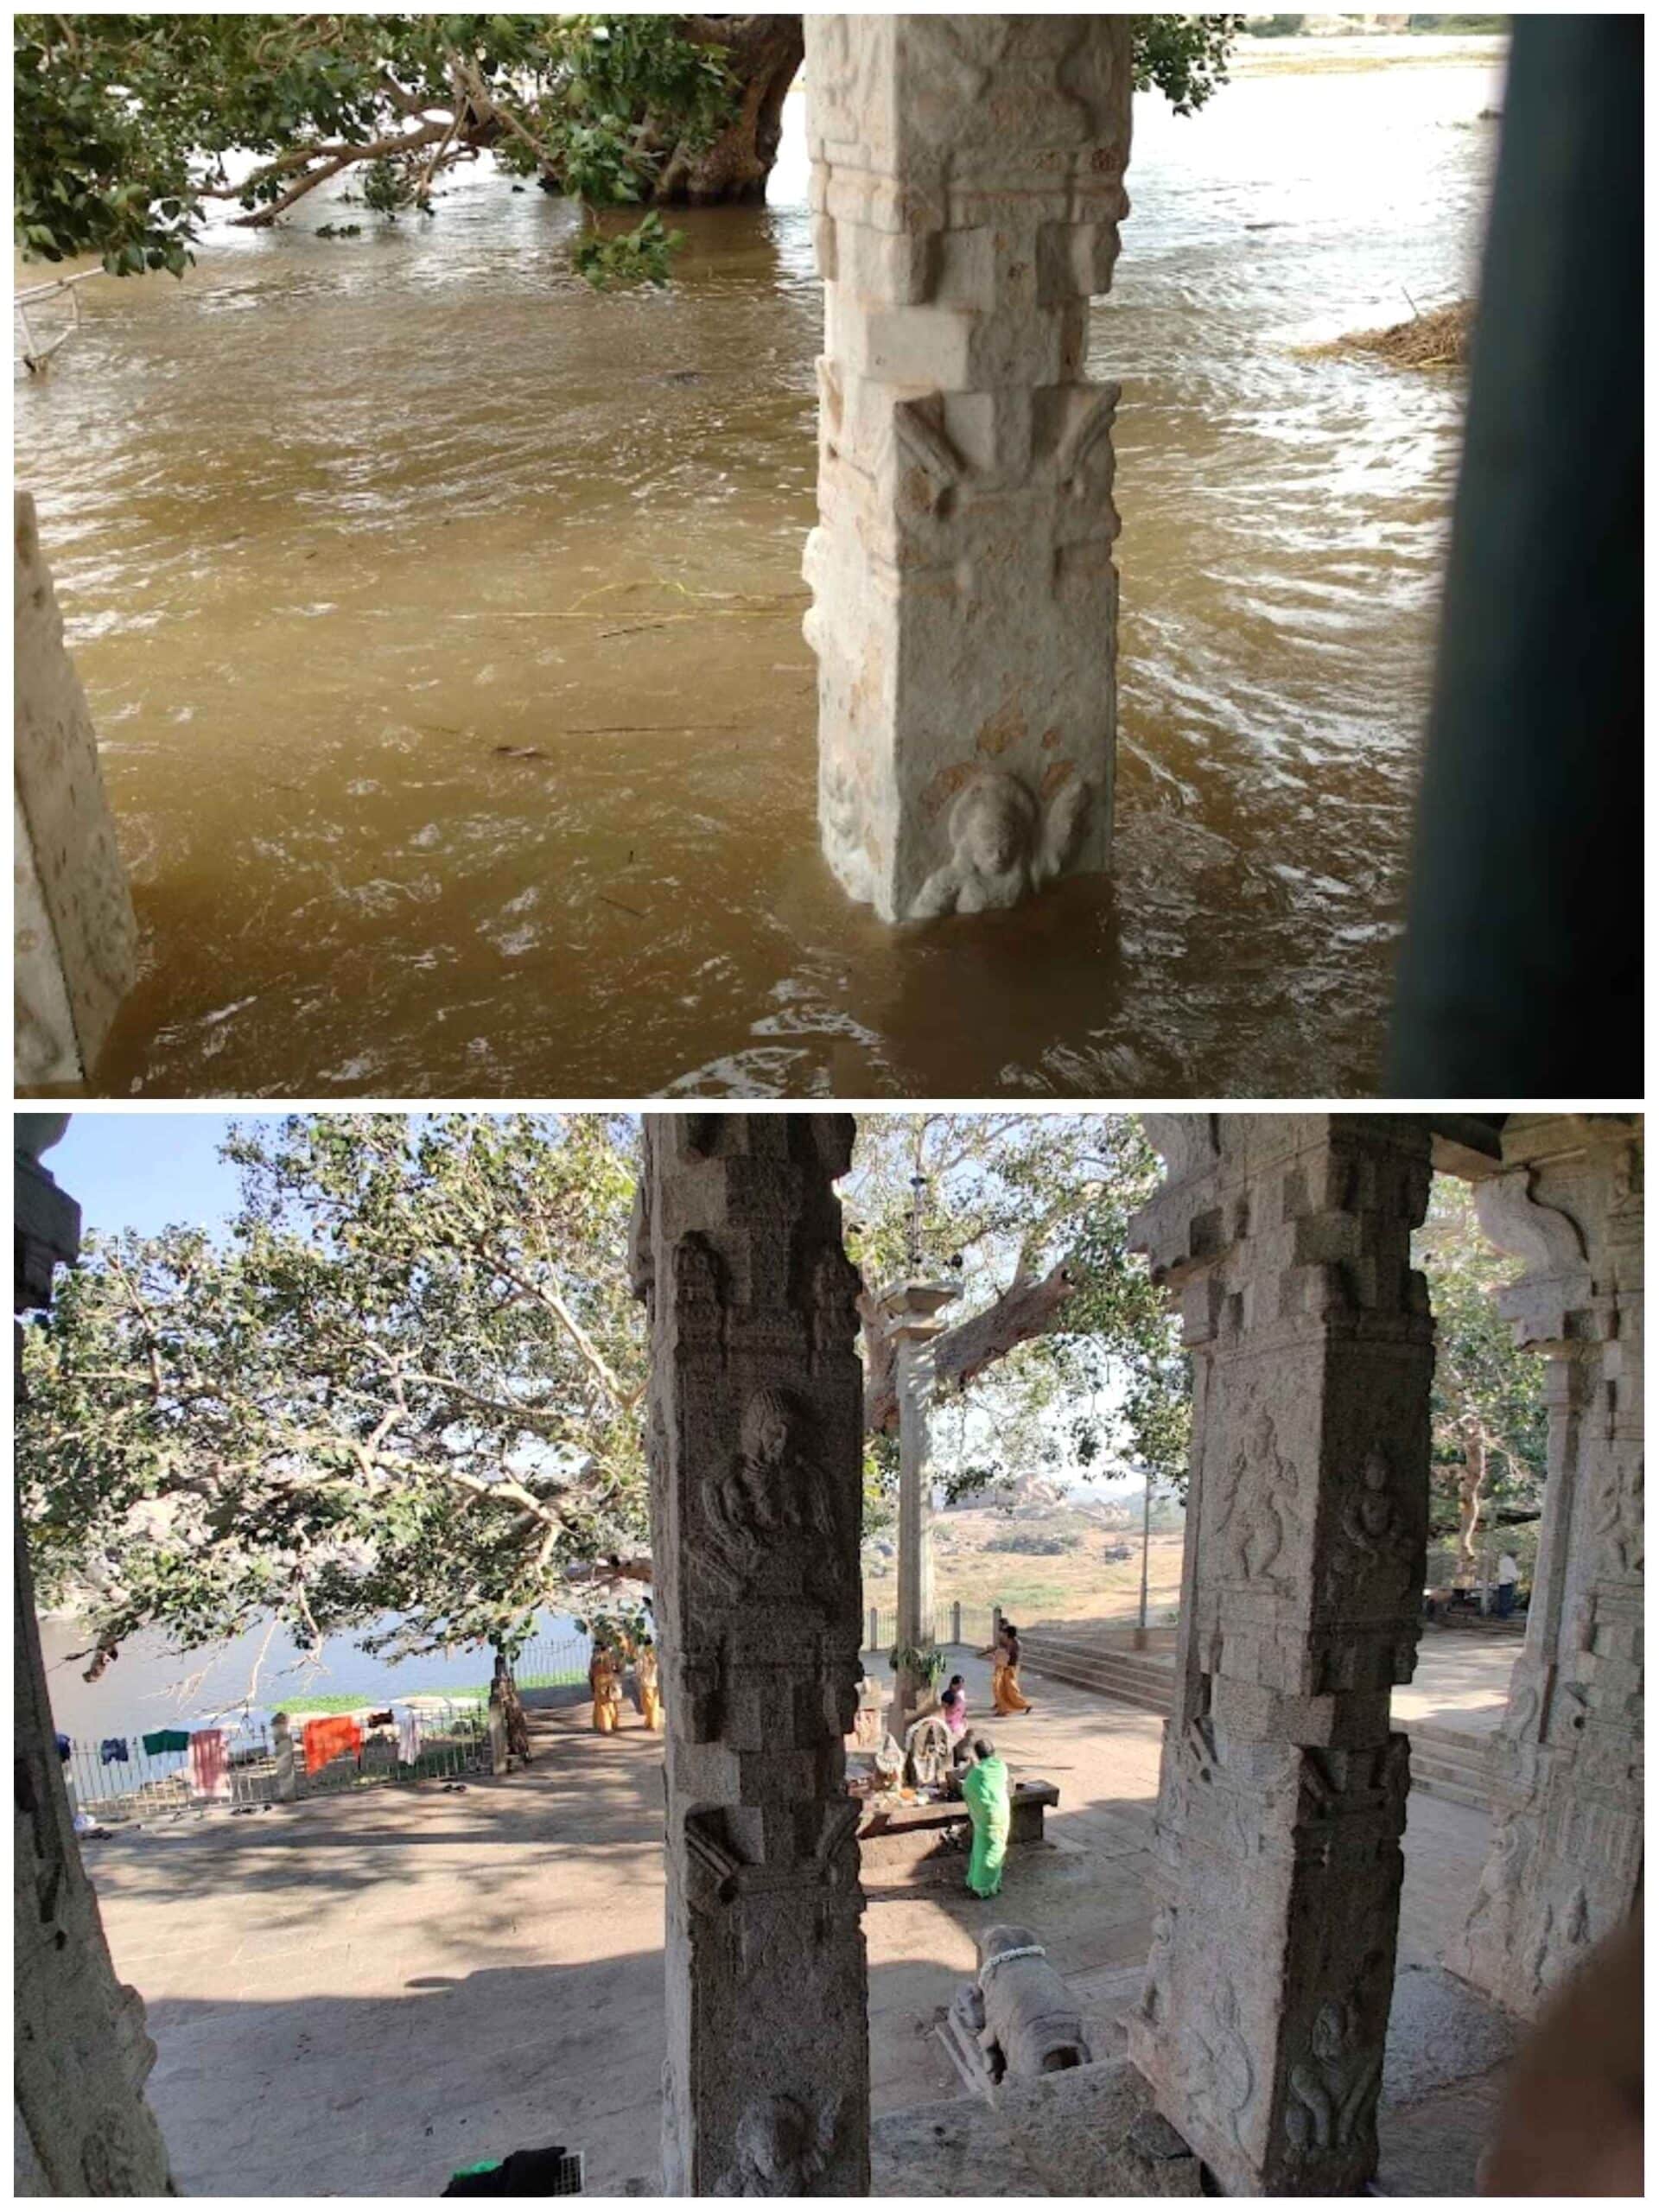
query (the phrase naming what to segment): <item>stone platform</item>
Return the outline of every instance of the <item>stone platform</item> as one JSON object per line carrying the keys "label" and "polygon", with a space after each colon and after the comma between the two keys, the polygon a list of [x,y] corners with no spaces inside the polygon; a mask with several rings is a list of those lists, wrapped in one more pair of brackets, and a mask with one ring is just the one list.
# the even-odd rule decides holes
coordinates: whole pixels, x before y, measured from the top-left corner
{"label": "stone platform", "polygon": [[[887,1869],[962,1859],[971,1849],[971,1826],[966,1806],[958,1800],[868,1810],[861,1821],[858,1834],[861,1861],[865,1867]],[[1016,1782],[1013,1795],[1008,1850],[1040,1847],[1044,1842],[1045,1809],[1059,1805],[1058,1786],[1039,1779]]]}
{"label": "stone platform", "polygon": [[1199,2165],[1180,2138],[1157,2115],[1143,2078],[1128,2062],[1118,2059],[1003,2086],[990,2105],[976,2097],[891,2113],[876,2118],[872,2129],[872,2195],[887,2196],[1165,2196],[1201,2195]]}

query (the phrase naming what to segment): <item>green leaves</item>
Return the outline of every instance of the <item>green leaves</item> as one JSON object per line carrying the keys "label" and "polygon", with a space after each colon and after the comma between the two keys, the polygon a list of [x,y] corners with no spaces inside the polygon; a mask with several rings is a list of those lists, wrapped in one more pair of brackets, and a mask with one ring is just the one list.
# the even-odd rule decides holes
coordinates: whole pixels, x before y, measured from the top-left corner
{"label": "green leaves", "polygon": [[[940,1429],[938,1478],[951,1498],[966,1497],[1010,1473],[1090,1468],[1113,1473],[1149,1468],[1160,1488],[1185,1488],[1191,1385],[1177,1328],[1141,1260],[1128,1252],[1128,1222],[1158,1183],[1158,1165],[1135,1118],[1122,1115],[921,1114],[862,1119],[846,1201],[849,1245],[872,1291],[910,1271],[908,1254],[919,1174],[924,1274],[959,1275],[963,1296],[942,1315],[946,1328],[988,1309],[1016,1283],[1039,1280],[1063,1262],[1073,1287],[1051,1329],[1013,1345],[977,1375]],[[876,1452],[867,1471],[867,1529],[874,1528],[896,1472],[896,1462]]]}
{"label": "green leaves", "polygon": [[655,210],[646,214],[633,232],[613,237],[590,232],[579,240],[572,254],[576,271],[597,290],[645,283],[659,287],[669,282],[671,257],[685,245],[684,232],[667,230]]}
{"label": "green leaves", "polygon": [[1178,115],[1193,115],[1227,79],[1229,54],[1248,18],[1241,13],[1211,16],[1150,16],[1134,18],[1133,63],[1136,91],[1160,90]]}
{"label": "green leaves", "polygon": [[1495,1502],[1534,1503],[1541,1493],[1548,1458],[1542,1361],[1516,1347],[1510,1327],[1499,1315],[1495,1294],[1521,1272],[1522,1264],[1497,1253],[1479,1226],[1470,1187],[1451,1177],[1435,1177],[1427,1216],[1415,1240],[1415,1255],[1427,1276],[1436,1325],[1436,1362],[1431,1402],[1433,1483],[1438,1522],[1454,1528],[1459,1491],[1477,1467],[1484,1496]]}
{"label": "green leaves", "polygon": [[[667,127],[687,146],[704,144],[732,111],[732,77],[717,52],[683,35],[680,19],[668,16],[86,15],[14,18],[16,239],[25,257],[54,262],[91,252],[118,276],[162,268],[181,274],[210,200],[239,202],[246,221],[266,223],[331,177],[361,165],[364,203],[389,220],[410,206],[429,211],[431,179],[454,162],[488,152],[509,175],[544,175],[591,209],[637,204],[647,198],[658,156],[648,149],[649,130]],[[678,238],[657,225],[620,238],[584,238],[577,261],[593,283],[664,283]],[[233,149],[257,159],[239,184],[228,182],[222,158]]]}
{"label": "green leaves", "polygon": [[223,1243],[181,1229],[154,1237],[91,1238],[47,1325],[29,1332],[16,1460],[36,1568],[47,1590],[91,1592],[103,1639],[155,1623],[186,1647],[232,1633],[270,1608],[303,1641],[402,1615],[405,1644],[497,1640],[614,1580],[608,1561],[643,1554],[648,1536],[641,1427],[645,1348],[625,1267],[635,1140],[628,1124],[609,1117],[321,1116],[232,1129],[226,1151],[243,1168],[243,1208]]}

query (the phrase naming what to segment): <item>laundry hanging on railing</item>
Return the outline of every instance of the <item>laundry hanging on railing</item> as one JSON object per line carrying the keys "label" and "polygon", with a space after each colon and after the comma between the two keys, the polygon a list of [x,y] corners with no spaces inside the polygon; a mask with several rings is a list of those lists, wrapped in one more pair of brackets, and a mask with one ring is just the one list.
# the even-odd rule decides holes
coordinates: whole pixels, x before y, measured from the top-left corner
{"label": "laundry hanging on railing", "polygon": [[67,1734],[58,1731],[55,1735],[55,1741],[58,1755],[61,1762],[67,1763],[71,1758],[73,1748],[72,1740]]}
{"label": "laundry hanging on railing", "polygon": [[191,1739],[187,1731],[168,1728],[146,1733],[142,1739],[144,1752],[153,1755],[187,1751]]}
{"label": "laundry hanging on railing", "polygon": [[104,1738],[100,1747],[102,1763],[106,1765],[118,1762],[124,1764],[130,1761],[130,1751],[127,1739],[124,1738]]}
{"label": "laundry hanging on railing", "polygon": [[362,1729],[355,1718],[349,1716],[329,1716],[308,1721],[302,1730],[305,1770],[309,1777],[340,1757],[360,1753],[363,1741]]}
{"label": "laundry hanging on railing", "polygon": [[190,1754],[193,1786],[199,1795],[215,1799],[228,1799],[232,1793],[225,1732],[219,1728],[196,1731],[190,1738]]}
{"label": "laundry hanging on railing", "polygon": [[423,1715],[416,1710],[407,1707],[397,1709],[398,1757],[402,1763],[412,1765],[419,1759],[423,1737]]}

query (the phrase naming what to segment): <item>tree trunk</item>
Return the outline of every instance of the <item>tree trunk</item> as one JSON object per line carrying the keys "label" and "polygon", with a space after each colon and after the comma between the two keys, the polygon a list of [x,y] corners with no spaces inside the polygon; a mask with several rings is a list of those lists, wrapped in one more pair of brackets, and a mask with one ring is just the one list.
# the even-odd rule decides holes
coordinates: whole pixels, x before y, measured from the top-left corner
{"label": "tree trunk", "polygon": [[679,26],[689,39],[719,48],[738,81],[737,110],[731,122],[707,147],[693,151],[647,127],[647,144],[663,156],[651,196],[658,203],[699,205],[761,201],[779,143],[784,101],[804,58],[803,17],[795,15],[683,17]]}
{"label": "tree trunk", "polygon": [[1466,1433],[1464,1440],[1465,1460],[1459,1477],[1459,1518],[1457,1572],[1459,1577],[1472,1576],[1476,1568],[1475,1537],[1478,1529],[1483,1491],[1487,1469],[1486,1441],[1478,1432]]}
{"label": "tree trunk", "polygon": [[499,1701],[505,1726],[509,1756],[527,1766],[531,1762],[531,1755],[527,1720],[516,1684],[510,1659],[500,1648],[497,1646],[493,1689]]}

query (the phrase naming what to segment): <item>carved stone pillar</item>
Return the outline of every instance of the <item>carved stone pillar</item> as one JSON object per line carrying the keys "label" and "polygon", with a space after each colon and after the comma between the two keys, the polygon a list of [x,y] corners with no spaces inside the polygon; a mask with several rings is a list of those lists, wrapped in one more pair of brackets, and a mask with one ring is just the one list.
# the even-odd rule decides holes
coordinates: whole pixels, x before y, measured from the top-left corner
{"label": "carved stone pillar", "polygon": [[[81,1863],[54,1738],[21,1509],[14,1531],[15,1853],[14,1858],[15,2124],[19,2195],[172,2195],[166,2150],[143,2088],[156,2057],[138,1991],[117,1980],[92,1886]],[[14,1311],[49,1305],[54,1266],[73,1261],[79,1243],[79,1211],[39,1162],[39,1155],[61,1135],[67,1116],[25,1114],[16,1117]]]}
{"label": "carved stone pillar", "polygon": [[[877,1304],[886,1331],[895,1342],[895,1380],[899,1416],[899,1483],[897,1540],[897,1643],[901,1649],[923,1649],[933,1643],[932,1476],[929,1413],[935,1379],[929,1346],[938,1332],[938,1313],[960,1294],[955,1283],[900,1282],[882,1294]],[[929,1684],[912,1666],[902,1665],[896,1678],[893,1732],[899,1742],[925,1700]]]}
{"label": "carved stone pillar", "polygon": [[1363,1114],[1147,1116],[1171,1179],[1133,1224],[1134,1242],[1179,1301],[1194,1367],[1194,1414],[1175,1700],[1166,1726],[1155,1834],[1157,1912],[1147,1988],[1130,2024],[1130,2051],[1171,2120],[1230,2194],[1351,2194],[1376,2166],[1375,2115],[1395,1967],[1408,1747],[1389,1731],[1390,1692],[1414,1668],[1426,1543],[1432,1332],[1423,1280],[1409,1266],[1409,1236],[1425,1212],[1430,1175],[1429,1129],[1408,1118]]}
{"label": "carved stone pillar", "polygon": [[649,1413],[654,1601],[667,1708],[667,2061],[664,2082],[664,2193],[859,2195],[869,2186],[867,1991],[855,1802],[845,1796],[842,1739],[852,1726],[861,1669],[861,1373],[855,1347],[856,1274],[844,1254],[835,1179],[849,1168],[853,1126],[846,1115],[648,1115],[632,1253],[635,1286],[646,1300],[652,1354]]}
{"label": "carved stone pillar", "polygon": [[1544,1512],[1525,1638],[1494,1749],[1494,1827],[1489,1855],[1464,1929],[1447,1951],[1446,1964],[1512,2010],[1529,2014],[1599,1940],[1630,1914],[1640,1891],[1643,1853],[1643,1673],[1642,1148],[1640,1117],[1511,1116],[1503,1137],[1504,1173],[1476,1185],[1477,1212],[1493,1243],[1529,1262],[1529,1272],[1498,1298],[1519,1341],[1546,1358],[1550,1429]]}
{"label": "carved stone pillar", "polygon": [[1065,870],[1103,871],[1109,861],[1116,724],[1116,583],[1110,429],[1118,388],[1084,379],[1089,300],[1109,288],[1122,216],[1130,126],[1130,19],[1107,16],[823,16],[806,17],[806,79],[817,254],[825,287],[818,525],[809,538],[804,571],[815,595],[805,632],[819,659],[821,830],[827,857],[848,892],[890,920],[1011,906]]}

